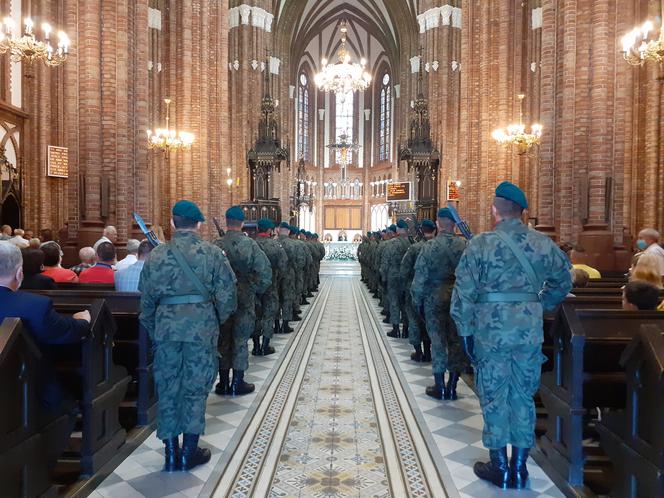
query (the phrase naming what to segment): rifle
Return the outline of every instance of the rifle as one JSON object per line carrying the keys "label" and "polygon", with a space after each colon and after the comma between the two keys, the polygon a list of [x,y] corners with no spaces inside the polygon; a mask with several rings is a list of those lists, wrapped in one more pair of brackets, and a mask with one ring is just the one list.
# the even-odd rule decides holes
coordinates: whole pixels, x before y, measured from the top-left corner
{"label": "rifle", "polygon": [[213,217],[213,221],[220,237],[222,237],[225,235],[225,231],[222,229],[220,224],[216,217]]}
{"label": "rifle", "polygon": [[153,230],[149,230],[141,216],[137,212],[132,212],[134,219],[144,235],[145,235],[147,239],[153,247],[157,247],[161,243],[156,234]]}
{"label": "rifle", "polygon": [[469,240],[472,239],[473,235],[469,227],[466,222],[462,220],[458,212],[451,202],[448,204],[448,208],[451,212],[455,222],[464,237]]}

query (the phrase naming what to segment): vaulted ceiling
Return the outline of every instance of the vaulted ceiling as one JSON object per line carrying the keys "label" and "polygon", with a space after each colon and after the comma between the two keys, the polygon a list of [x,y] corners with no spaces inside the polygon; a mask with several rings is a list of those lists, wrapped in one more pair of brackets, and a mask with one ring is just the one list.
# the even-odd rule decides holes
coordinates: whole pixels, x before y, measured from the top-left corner
{"label": "vaulted ceiling", "polygon": [[[355,60],[364,57],[368,62],[368,69],[375,70],[384,58],[393,67],[398,67],[403,45],[408,45],[412,39],[417,37],[416,12],[416,0],[354,0],[350,1],[334,0],[330,1],[310,0],[273,0],[273,11],[276,15],[275,41],[280,50],[288,51],[292,61],[307,60],[314,70],[318,70],[321,58],[326,58],[333,61],[340,42],[339,24],[344,20],[348,21],[348,47]],[[298,67],[293,67],[293,72],[297,71]]]}

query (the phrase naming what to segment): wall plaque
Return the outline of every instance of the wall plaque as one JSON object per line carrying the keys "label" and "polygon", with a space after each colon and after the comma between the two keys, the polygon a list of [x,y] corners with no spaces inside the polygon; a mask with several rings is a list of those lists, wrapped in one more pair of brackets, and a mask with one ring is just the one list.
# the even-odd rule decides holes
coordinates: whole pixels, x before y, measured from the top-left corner
{"label": "wall plaque", "polygon": [[411,182],[394,182],[388,184],[387,187],[386,201],[388,202],[405,201],[411,201]]}
{"label": "wall plaque", "polygon": [[68,178],[68,148],[48,145],[47,164],[47,177]]}

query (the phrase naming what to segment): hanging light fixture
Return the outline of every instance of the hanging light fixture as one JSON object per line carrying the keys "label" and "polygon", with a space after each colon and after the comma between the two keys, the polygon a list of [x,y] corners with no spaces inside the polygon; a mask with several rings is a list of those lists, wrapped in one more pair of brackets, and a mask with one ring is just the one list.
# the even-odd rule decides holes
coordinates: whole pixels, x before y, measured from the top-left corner
{"label": "hanging light fixture", "polygon": [[171,99],[164,99],[166,106],[166,128],[153,130],[147,130],[148,141],[148,145],[150,149],[166,151],[173,151],[186,150],[191,148],[195,137],[192,133],[170,129],[169,123],[170,121],[170,109]]}
{"label": "hanging light fixture", "polygon": [[366,61],[363,57],[359,64],[355,63],[351,63],[351,55],[346,47],[347,29],[347,23],[343,21],[340,28],[341,34],[341,45],[337,53],[338,62],[334,64],[328,64],[327,58],[321,59],[322,71],[315,75],[314,80],[317,86],[324,91],[344,95],[352,92],[365,90],[369,85],[371,81],[371,76],[365,69],[366,65]]}
{"label": "hanging light fixture", "polygon": [[69,36],[61,30],[57,34],[58,44],[54,47],[51,42],[53,29],[50,24],[44,23],[40,26],[43,34],[43,39],[38,39],[34,30],[34,21],[30,18],[25,18],[23,33],[18,29],[13,18],[4,16],[2,27],[0,31],[0,55],[9,53],[12,61],[29,63],[40,61],[48,66],[54,67],[63,64],[67,58],[70,44]]}
{"label": "hanging light fixture", "polygon": [[493,139],[505,147],[509,147],[513,146],[517,148],[517,154],[522,155],[528,152],[534,146],[540,144],[541,137],[543,128],[541,124],[532,124],[529,134],[523,122],[523,101],[526,94],[517,94],[520,103],[519,116],[519,124],[509,124],[505,129],[496,129],[492,134]]}
{"label": "hanging light fixture", "polygon": [[[640,26],[634,28],[622,38],[622,50],[624,59],[631,65],[639,66],[648,61],[660,63],[664,62],[664,31],[660,22],[659,36],[655,36],[655,24],[652,20],[647,20]],[[661,19],[664,19],[664,0],[661,0]]]}

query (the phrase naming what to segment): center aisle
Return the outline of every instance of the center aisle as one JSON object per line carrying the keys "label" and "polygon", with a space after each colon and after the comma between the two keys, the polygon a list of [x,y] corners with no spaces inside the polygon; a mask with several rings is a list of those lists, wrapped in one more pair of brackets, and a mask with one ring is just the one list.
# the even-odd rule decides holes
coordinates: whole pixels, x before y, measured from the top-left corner
{"label": "center aisle", "polygon": [[369,496],[373,497],[404,496],[447,496],[437,471],[391,363],[386,362],[386,353],[376,337],[380,332],[374,325],[369,313],[370,308],[360,295],[357,279],[336,276],[326,280],[299,335],[274,377],[248,428],[238,443],[234,453],[225,455],[228,464],[220,470],[221,478],[213,493],[216,497],[274,496]]}

